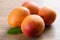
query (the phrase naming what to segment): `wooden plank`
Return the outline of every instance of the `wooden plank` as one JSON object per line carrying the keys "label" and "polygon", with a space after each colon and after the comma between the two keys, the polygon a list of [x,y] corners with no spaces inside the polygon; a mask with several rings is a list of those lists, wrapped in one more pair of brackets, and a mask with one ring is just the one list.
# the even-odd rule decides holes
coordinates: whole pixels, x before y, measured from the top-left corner
{"label": "wooden plank", "polygon": [[8,16],[11,10],[21,5],[21,3],[25,0],[0,0],[0,5],[1,3],[0,10],[0,40],[60,40],[60,19],[59,21],[60,16],[60,11],[59,12],[60,8],[60,5],[59,7],[60,3],[60,0],[45,0],[47,1],[41,0],[32,0],[38,3],[42,3],[40,4],[42,8],[42,5],[46,5],[56,9],[57,13],[57,16],[58,14],[59,16],[58,15],[57,17],[55,23],[54,21],[54,25],[53,23],[50,27],[45,28],[45,30],[39,38],[29,38],[25,36],[22,34],[15,35],[11,35],[7,34],[7,30],[11,27],[8,25],[8,21],[6,20],[8,20]]}

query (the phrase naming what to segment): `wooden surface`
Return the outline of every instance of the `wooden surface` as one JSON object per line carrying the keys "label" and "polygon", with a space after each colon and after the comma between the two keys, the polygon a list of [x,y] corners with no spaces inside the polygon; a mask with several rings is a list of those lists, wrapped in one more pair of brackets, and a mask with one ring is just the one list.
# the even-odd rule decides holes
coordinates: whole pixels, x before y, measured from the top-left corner
{"label": "wooden surface", "polygon": [[0,40],[60,40],[60,0],[32,0],[34,1],[38,4],[41,6],[39,7],[46,6],[50,7],[56,10],[57,16],[55,22],[49,27],[45,28],[45,31],[40,37],[36,38],[29,38],[23,35],[24,34],[15,35],[11,35],[7,34],[7,30],[10,28],[7,21],[8,17],[9,14],[11,10],[21,5],[21,3],[25,0],[0,0]]}

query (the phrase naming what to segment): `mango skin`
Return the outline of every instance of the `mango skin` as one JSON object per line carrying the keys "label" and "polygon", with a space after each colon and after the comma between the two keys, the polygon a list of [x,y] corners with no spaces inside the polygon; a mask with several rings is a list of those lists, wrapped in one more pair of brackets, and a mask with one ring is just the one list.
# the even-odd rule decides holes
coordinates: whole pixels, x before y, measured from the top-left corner
{"label": "mango skin", "polygon": [[19,7],[18,7],[12,10],[9,15],[8,18],[8,24],[13,28],[20,26],[22,22],[26,16],[30,15],[30,13],[29,9],[28,9],[25,7],[21,7],[23,6]]}
{"label": "mango skin", "polygon": [[50,25],[55,21],[56,17],[56,11],[47,7],[43,7],[39,10],[38,15],[42,17],[45,22],[46,25]]}
{"label": "mango skin", "polygon": [[40,35],[41,35],[44,30],[45,26],[45,24],[43,20],[40,16],[36,15],[30,15],[26,17],[23,21],[21,25],[21,29],[24,35],[28,36],[29,37],[36,37]]}
{"label": "mango skin", "polygon": [[23,6],[29,9],[30,10],[30,14],[38,14],[38,11],[40,8],[38,4],[30,0],[23,2],[22,5]]}

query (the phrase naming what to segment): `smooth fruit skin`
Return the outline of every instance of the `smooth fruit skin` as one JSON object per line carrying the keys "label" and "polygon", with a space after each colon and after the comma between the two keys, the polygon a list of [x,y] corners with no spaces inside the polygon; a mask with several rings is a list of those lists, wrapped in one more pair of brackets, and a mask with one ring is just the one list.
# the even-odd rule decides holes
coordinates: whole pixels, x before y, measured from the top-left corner
{"label": "smooth fruit skin", "polygon": [[25,7],[18,7],[14,9],[13,9],[9,16],[8,17],[8,23],[12,28],[20,26],[22,21],[23,21],[26,16],[30,15],[30,13],[29,9],[28,9]]}
{"label": "smooth fruit skin", "polygon": [[40,15],[44,20],[46,25],[50,25],[55,21],[56,17],[56,12],[53,10],[49,8],[45,7],[44,7],[40,9],[38,15]]}
{"label": "smooth fruit skin", "polygon": [[38,14],[38,10],[40,9],[39,5],[34,2],[30,0],[27,1],[26,0],[23,4],[22,2],[22,6],[23,6],[29,9],[31,14]]}
{"label": "smooth fruit skin", "polygon": [[24,34],[29,37],[34,37],[38,36],[44,31],[45,25],[44,21],[43,20],[40,16],[36,15],[30,15],[26,17],[23,21],[21,25],[21,29]]}

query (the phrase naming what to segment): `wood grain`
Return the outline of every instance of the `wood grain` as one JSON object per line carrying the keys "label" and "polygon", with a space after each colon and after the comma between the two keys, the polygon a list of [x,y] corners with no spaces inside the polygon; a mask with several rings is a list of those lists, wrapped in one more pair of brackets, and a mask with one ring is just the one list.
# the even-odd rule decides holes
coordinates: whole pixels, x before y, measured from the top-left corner
{"label": "wood grain", "polygon": [[22,34],[15,35],[11,35],[7,34],[7,30],[11,27],[8,25],[7,19],[8,21],[8,16],[10,13],[10,11],[13,11],[11,10],[21,5],[22,2],[26,0],[0,0],[0,5],[1,3],[0,10],[0,40],[60,40],[60,0],[45,0],[47,1],[41,0],[32,0],[35,1],[38,5],[39,3],[40,7],[45,6],[51,7],[55,9],[57,14],[57,16],[55,22],[50,26],[45,28],[45,30],[41,35],[40,37],[36,38],[29,38],[25,36]]}

